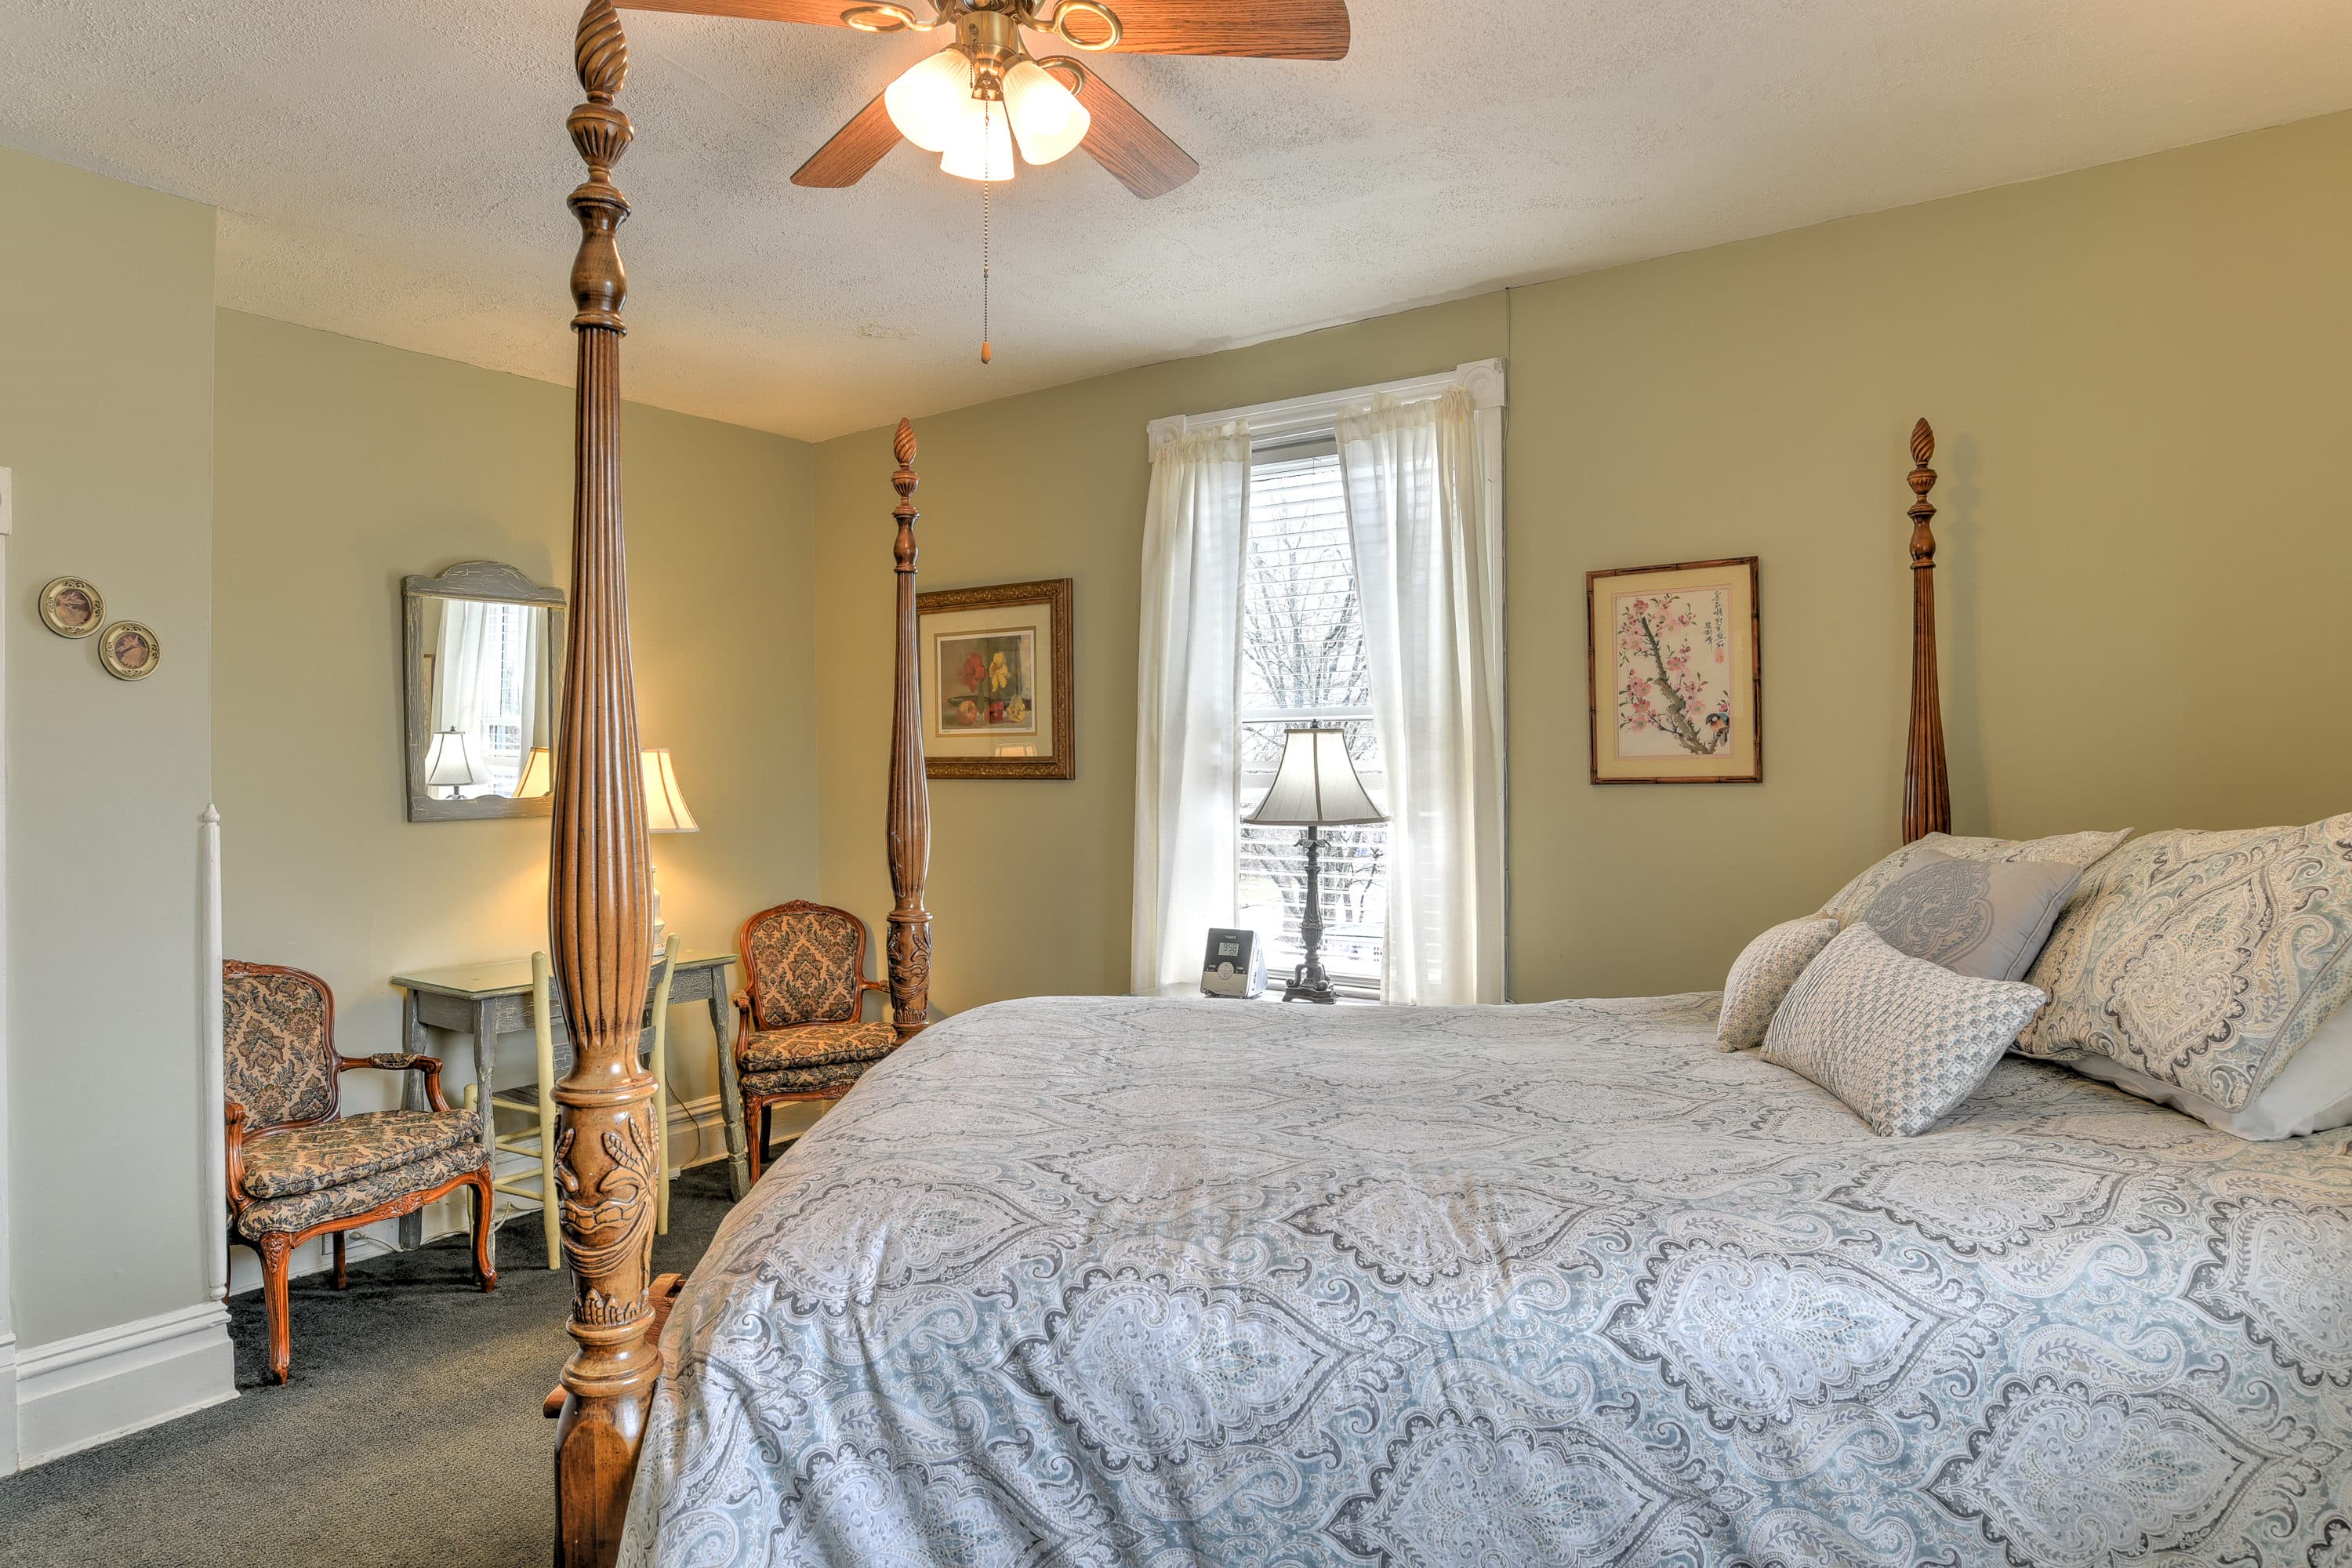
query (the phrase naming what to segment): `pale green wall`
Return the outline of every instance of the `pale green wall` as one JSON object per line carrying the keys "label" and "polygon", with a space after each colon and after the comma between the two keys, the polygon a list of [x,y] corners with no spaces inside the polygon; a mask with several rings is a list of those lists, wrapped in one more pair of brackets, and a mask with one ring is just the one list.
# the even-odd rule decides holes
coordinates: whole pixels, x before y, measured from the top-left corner
{"label": "pale green wall", "polygon": [[[2352,732],[2333,721],[2334,689],[2352,656],[2345,613],[2342,364],[2352,361],[2350,115],[1123,374],[921,419],[924,584],[936,587],[1067,574],[1076,576],[1080,775],[1074,783],[934,782],[937,1002],[950,1010],[1023,992],[1123,990],[1129,959],[1136,616],[1147,422],[1508,356],[1507,573],[1512,765],[1511,994],[1519,999],[1710,986],[1749,935],[1818,901],[1895,838],[1908,655],[1906,432],[1922,413],[1937,424],[1946,705],[1958,826],[2022,835],[2080,827],[2300,822],[2345,808]],[[1762,558],[1769,781],[1761,786],[1595,788],[1587,782],[1583,574],[1589,570],[1753,552]],[[880,826],[889,696],[887,430],[830,441],[817,451],[817,612],[825,891],[873,916],[888,907]]]}
{"label": "pale green wall", "polygon": [[[0,257],[0,465],[15,469],[16,521],[6,556],[9,1194],[16,1335],[27,1347],[195,1303],[204,1290],[197,1184],[191,1178],[158,1184],[156,1172],[193,1173],[197,1160],[198,817],[206,802],[210,749],[214,214],[207,208],[0,150],[0,210],[9,215]],[[102,672],[94,639],[69,642],[47,633],[37,616],[39,585],[59,574],[89,578],[105,595],[107,616],[149,624],[164,651],[156,673],[133,684]]]}
{"label": "pale green wall", "polygon": [[[569,584],[572,394],[560,387],[226,310],[219,312],[215,780],[224,823],[226,933],[230,954],[316,970],[336,989],[341,1048],[350,1054],[399,1048],[394,971],[529,954],[545,945],[547,817],[414,825],[404,820],[401,764],[400,579],[469,559],[504,560],[541,583]],[[814,891],[817,873],[808,560],[810,447],[778,437],[629,404],[623,418],[632,633],[640,729],[646,744],[668,746],[700,832],[654,839],[667,920],[690,950],[731,951],[736,926],[756,907]],[[717,1092],[710,1029],[700,1004],[672,1014],[673,1088],[686,1100]],[[530,1076],[526,1034],[504,1041],[509,1081]],[[473,1076],[463,1039],[443,1042],[458,1064],[445,1079],[453,1097]]]}
{"label": "pale green wall", "polygon": [[[1169,414],[1208,411],[1438,371],[1504,352],[1504,299],[1496,295],[1049,390],[919,420],[920,585],[932,589],[1065,576],[1074,577],[1077,778],[1070,781],[932,780],[933,851],[928,901],[936,917],[934,1005],[950,1012],[1008,995],[1124,991],[1128,983],[1140,542],[1147,481],[1145,423]],[[889,429],[825,442],[817,450],[815,599],[824,895],[879,925],[892,903],[883,826],[892,681],[893,575]]]}

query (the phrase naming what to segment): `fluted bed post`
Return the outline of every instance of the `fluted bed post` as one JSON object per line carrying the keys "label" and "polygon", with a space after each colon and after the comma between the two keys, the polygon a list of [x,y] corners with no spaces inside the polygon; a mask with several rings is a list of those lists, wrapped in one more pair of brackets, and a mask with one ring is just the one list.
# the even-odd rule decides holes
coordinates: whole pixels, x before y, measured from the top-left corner
{"label": "fluted bed post", "polygon": [[887,947],[888,983],[898,1037],[902,1043],[926,1026],[930,965],[930,914],[923,906],[930,828],[922,728],[922,704],[917,627],[917,544],[913,527],[919,514],[910,500],[919,482],[913,463],[918,448],[910,421],[901,419],[894,439],[897,538],[896,673],[887,808],[887,847],[895,904],[888,917]]}
{"label": "fluted bed post", "polygon": [[571,111],[567,129],[589,175],[568,200],[583,233],[570,280],[577,310],[576,472],[570,635],[556,752],[550,882],[550,950],[576,1048],[572,1070],[552,1090],[559,1108],[556,1154],[563,1235],[574,1290],[556,1458],[559,1568],[599,1568],[613,1562],[659,1358],[648,1339],[656,1141],[649,1110],[656,1086],[636,1058],[650,969],[647,848],[627,621],[620,444],[619,356],[625,279],[614,237],[630,207],[608,175],[633,136],[628,118],[614,105],[627,68],[626,45],[612,0],[591,0],[580,22],[574,54],[587,100]]}
{"label": "fluted bed post", "polygon": [[1910,544],[1914,590],[1915,626],[1912,681],[1905,773],[1903,839],[1907,844],[1931,833],[1949,832],[1951,819],[1948,773],[1940,706],[1934,579],[1936,543],[1930,525],[1937,510],[1927,497],[1938,477],[1928,465],[1935,449],[1934,434],[1924,416],[1916,423],[1909,446],[1916,464],[1907,479],[1916,498],[1907,511],[1914,526]]}

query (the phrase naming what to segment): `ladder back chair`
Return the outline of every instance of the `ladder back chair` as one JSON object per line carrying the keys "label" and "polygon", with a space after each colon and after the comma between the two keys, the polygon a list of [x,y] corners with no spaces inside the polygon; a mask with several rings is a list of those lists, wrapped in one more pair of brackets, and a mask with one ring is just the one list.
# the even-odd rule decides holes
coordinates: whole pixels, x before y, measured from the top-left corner
{"label": "ladder back chair", "polygon": [[[551,1197],[558,1190],[554,1169],[557,1109],[551,1089],[570,1062],[558,1060],[554,1038],[554,1020],[558,1005],[548,953],[538,952],[531,956],[530,1014],[535,1041],[537,1071],[534,1082],[496,1089],[491,1096],[492,1114],[504,1110],[530,1119],[521,1129],[494,1135],[497,1149],[535,1161],[535,1167],[493,1176],[494,1189],[539,1204],[549,1269],[562,1268],[562,1237],[559,1209]],[[680,940],[669,932],[656,962],[641,1044],[656,1084],[655,1110],[660,1180],[656,1191],[656,1231],[668,1233],[672,1169],[669,1152],[667,1030],[670,992]],[[467,1103],[474,1105],[476,1090],[469,1085]]]}

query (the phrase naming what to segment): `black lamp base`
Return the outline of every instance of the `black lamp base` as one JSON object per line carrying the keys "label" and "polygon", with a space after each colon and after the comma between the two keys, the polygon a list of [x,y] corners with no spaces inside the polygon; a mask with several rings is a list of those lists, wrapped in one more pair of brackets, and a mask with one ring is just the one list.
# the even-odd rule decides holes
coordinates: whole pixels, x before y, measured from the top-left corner
{"label": "black lamp base", "polygon": [[1295,968],[1283,997],[1285,1003],[1298,1001],[1322,1005],[1336,1005],[1338,997],[1320,958],[1322,926],[1319,879],[1319,840],[1317,826],[1307,826],[1301,842],[1306,853],[1306,898],[1302,923],[1303,962]]}
{"label": "black lamp base", "polygon": [[1339,997],[1327,975],[1309,977],[1304,973],[1307,966],[1301,965],[1285,987],[1282,1001],[1286,1002],[1305,1002],[1322,1005],[1336,1005]]}

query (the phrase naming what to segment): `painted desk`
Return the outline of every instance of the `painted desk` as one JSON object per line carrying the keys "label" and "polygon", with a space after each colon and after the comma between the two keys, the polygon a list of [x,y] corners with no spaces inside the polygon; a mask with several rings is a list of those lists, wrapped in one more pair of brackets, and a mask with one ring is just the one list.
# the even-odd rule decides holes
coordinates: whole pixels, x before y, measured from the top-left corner
{"label": "painted desk", "polygon": [[[494,1159],[496,1152],[488,1109],[493,1087],[497,1040],[500,1035],[532,1030],[530,963],[525,958],[404,973],[393,976],[390,983],[403,992],[403,1040],[406,1050],[436,1055],[428,1029],[471,1035],[479,1101],[485,1110],[483,1142]],[[727,975],[737,961],[734,954],[688,952],[677,958],[670,996],[673,1006],[701,1001],[708,1005],[716,1041],[732,1188],[739,1198],[748,1190],[748,1162],[743,1143],[740,1094],[730,1042],[732,1006]],[[559,991],[550,1025],[557,1046],[559,1072],[568,1070],[570,1041]],[[423,1219],[418,1214],[400,1220],[400,1246],[409,1249],[421,1242]],[[411,1099],[420,1093],[412,1079]]]}

